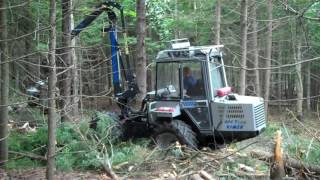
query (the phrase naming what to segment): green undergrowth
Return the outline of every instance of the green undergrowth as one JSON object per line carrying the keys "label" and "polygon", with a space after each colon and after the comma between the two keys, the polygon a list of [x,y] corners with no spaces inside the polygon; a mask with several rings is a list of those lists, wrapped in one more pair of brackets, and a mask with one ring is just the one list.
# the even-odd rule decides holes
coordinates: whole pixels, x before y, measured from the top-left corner
{"label": "green undergrowth", "polygon": [[[244,157],[238,157],[235,159],[231,161],[227,161],[226,163],[221,164],[220,168],[214,174],[220,178],[218,179],[238,179],[240,178],[236,176],[243,176],[242,178],[247,179],[245,176],[248,176],[248,178],[253,175],[262,174],[267,175],[269,170],[269,165],[262,161],[253,158],[249,158],[246,156],[242,156]],[[244,166],[248,168],[252,168],[253,172],[247,172],[240,166]],[[232,176],[236,177],[238,178],[232,178]]]}
{"label": "green undergrowth", "polygon": [[[269,142],[274,141],[277,130],[281,130],[282,134],[282,142],[283,152],[291,157],[295,159],[300,160],[305,163],[316,165],[320,164],[320,143],[315,139],[312,140],[312,137],[307,137],[301,129],[297,129],[293,126],[287,126],[283,123],[279,122],[274,122],[270,121],[272,122],[268,122],[267,127],[264,131],[257,139],[265,142]],[[247,179],[245,176],[250,174],[250,172],[244,172],[247,170],[241,170],[240,165],[249,167],[253,169],[255,174],[262,174],[267,175],[269,170],[269,164],[263,161],[254,158],[250,158],[249,151],[238,151],[235,156],[231,156],[227,158],[224,162],[220,162],[221,164],[218,170],[213,173],[221,179],[239,179],[239,176],[244,176],[241,178]],[[235,151],[244,146],[240,143],[233,143],[229,144],[227,148]],[[259,143],[255,143],[249,148],[253,149],[257,149],[261,148],[265,151],[266,147]],[[249,176],[248,179],[252,179]]]}
{"label": "green undergrowth", "polygon": [[[65,123],[59,124],[56,132],[57,142],[57,146],[56,165],[59,170],[70,171],[75,169],[84,170],[96,170],[103,169],[103,167],[110,167],[125,163],[138,163],[144,160],[144,158],[148,150],[147,146],[150,144],[150,140],[140,139],[133,141],[122,142],[117,137],[117,130],[115,121],[111,116],[101,113],[96,113],[99,119],[96,130],[89,128],[89,124],[88,121],[83,121],[77,124]],[[41,156],[45,156],[47,151],[46,147],[47,143],[47,127],[39,127],[36,132],[23,133],[16,131],[11,131],[9,138],[9,147],[10,151],[19,152],[30,153]],[[10,154],[10,159],[7,164],[7,168],[19,169],[20,168],[44,166],[45,162]]]}
{"label": "green undergrowth", "polygon": [[[302,133],[303,131],[302,129],[295,129],[292,127],[290,128],[285,126],[284,124],[272,122],[269,122],[265,131],[264,134],[267,137],[271,140],[273,140],[275,136],[275,132],[280,129],[282,133],[282,146],[284,150],[284,153],[288,154],[291,157],[296,159],[301,160],[307,163],[314,164],[320,164],[320,144],[317,140]],[[301,128],[303,127],[299,127],[297,128]]]}
{"label": "green undergrowth", "polygon": [[16,123],[21,125],[27,122],[31,124],[40,124],[45,125],[47,120],[47,118],[45,114],[39,109],[41,108],[31,108],[27,107],[22,109],[9,112],[9,114],[10,118],[14,120],[15,122]]}

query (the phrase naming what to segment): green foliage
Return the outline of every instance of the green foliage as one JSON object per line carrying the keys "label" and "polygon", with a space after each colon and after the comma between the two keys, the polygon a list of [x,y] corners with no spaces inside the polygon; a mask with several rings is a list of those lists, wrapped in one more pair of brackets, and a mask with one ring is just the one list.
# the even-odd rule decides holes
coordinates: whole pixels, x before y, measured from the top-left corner
{"label": "green foliage", "polygon": [[101,164],[98,158],[99,153],[97,150],[93,150],[89,148],[89,144],[88,144],[81,142],[74,141],[73,144],[66,145],[61,152],[58,153],[56,160],[57,168],[63,171],[70,171],[76,169],[101,169]]}
{"label": "green foliage", "polygon": [[[9,104],[13,104],[19,102],[23,102],[27,101],[27,97],[25,96],[21,96],[22,92],[18,90],[14,90],[16,91],[9,91],[9,97],[11,97],[7,100],[9,100]],[[13,88],[15,87],[15,82],[11,81],[10,83],[10,87]]]}
{"label": "green foliage", "polygon": [[56,135],[58,146],[61,145],[70,144],[74,141],[77,140],[75,141],[79,140],[79,133],[76,132],[74,128],[76,127],[70,123],[62,123],[58,129],[57,130]]}
{"label": "green foliage", "polygon": [[265,136],[270,137],[268,138],[274,137],[275,132],[278,130],[280,130],[280,126],[278,124],[274,123],[267,123],[267,126],[263,133]]}
{"label": "green foliage", "polygon": [[281,130],[283,139],[283,144],[284,152],[288,153],[290,156],[312,164],[319,164],[320,162],[320,143],[316,142],[314,139],[312,143],[311,144],[311,139],[303,137],[305,136],[301,134],[301,132],[294,129],[291,129],[285,128],[280,125],[276,123],[269,122],[265,131],[263,134],[269,138],[273,138],[274,137],[277,130]]}
{"label": "green foliage", "polygon": [[122,143],[115,147],[113,151],[114,151],[114,153],[112,157],[112,161],[114,165],[123,164],[121,163],[127,162],[134,163],[138,163],[143,161],[145,156],[147,153],[147,147],[150,143],[150,140],[148,139],[142,139],[144,140],[135,141],[135,142],[129,141],[131,142]]}
{"label": "green foliage", "polygon": [[46,151],[46,147],[48,137],[47,136],[47,128],[40,128],[34,133],[25,133],[21,134],[17,132],[11,132],[9,138],[9,150],[19,152],[32,152],[40,155],[44,155]]}
{"label": "green foliage", "polygon": [[163,43],[156,42],[150,38],[146,38],[145,40],[146,42],[147,54],[152,56],[149,58],[148,59],[150,60],[155,59],[155,58],[157,54],[160,49],[164,49],[165,48],[165,44]]}
{"label": "green foliage", "polygon": [[[103,113],[97,112],[96,115],[99,120],[97,124],[97,129],[93,131],[92,129],[88,129],[88,123],[80,123],[81,131],[86,133],[82,133],[82,137],[86,138],[83,140],[77,139],[66,145],[67,147],[63,152],[58,155],[58,160],[57,161],[65,166],[70,166],[61,168],[70,170],[75,168],[82,169],[101,169],[103,164],[107,160],[113,165],[122,164],[120,163],[128,162],[132,163],[142,161],[143,157],[147,150],[147,146],[150,142],[150,140],[141,140],[133,142],[120,143],[117,138],[117,134],[112,129],[116,126],[115,121],[112,115],[107,115]],[[75,138],[80,136],[74,136],[73,132],[69,130],[76,128],[67,128],[69,132],[67,136]]]}
{"label": "green foliage", "polygon": [[121,130],[117,123],[116,117],[112,117],[112,115],[108,115],[104,113],[97,112],[96,114],[96,118],[98,119],[96,131],[95,129],[94,133],[96,134],[100,141],[106,144],[111,143],[115,143],[113,142],[117,141],[121,134]]}
{"label": "green foliage", "polygon": [[[117,131],[112,130],[116,125],[114,117],[113,116],[98,112],[96,114],[98,119],[97,130],[89,129],[89,123],[86,121],[80,122],[79,124],[63,123],[59,125],[56,132],[57,142],[57,149],[56,164],[58,169],[65,171],[70,171],[76,169],[96,169],[102,169],[104,164],[108,162],[112,165],[117,165],[126,162],[131,163],[142,162],[147,151],[147,147],[151,140],[143,140],[121,143],[117,138]],[[12,131],[9,137],[9,146],[11,151],[22,152],[30,152],[38,155],[45,156],[46,152],[47,138],[47,127],[37,128],[35,133],[21,133],[14,131]],[[25,159],[10,160],[8,167],[13,168],[20,168],[42,166],[41,162],[31,160],[28,158],[23,158]]]}
{"label": "green foliage", "polygon": [[6,165],[6,168],[9,169],[14,169],[21,168],[19,169],[32,168],[40,167],[44,166],[44,164],[40,162],[35,160],[31,160],[30,158],[24,157],[20,159],[11,160],[10,159]]}
{"label": "green foliage", "polygon": [[57,166],[59,170],[70,171],[72,170],[72,168],[77,160],[77,156],[74,156],[73,153],[70,153],[71,148],[65,147],[62,152],[60,152],[56,158],[56,166]]}
{"label": "green foliage", "polygon": [[320,7],[320,2],[314,2],[312,6],[305,12],[305,15],[306,17],[317,18],[318,16],[319,11]]}
{"label": "green foliage", "polygon": [[[34,133],[23,133],[23,134],[14,131],[10,132],[10,135],[8,140],[9,146],[9,151],[20,152],[25,153],[23,152],[28,152],[44,156],[46,152],[46,146],[48,137],[47,136],[47,128],[40,128]],[[25,168],[32,168],[42,166],[44,165],[43,162],[38,161],[25,157],[16,159],[16,157],[11,157],[11,155],[9,161],[6,166],[10,169]]]}
{"label": "green foliage", "polygon": [[134,17],[134,18],[136,17],[136,13],[135,8],[136,10],[135,3],[132,2],[132,0],[123,0],[122,3],[122,4],[124,8],[124,14],[125,16]]}
{"label": "green foliage", "polygon": [[162,40],[169,40],[173,37],[174,27],[174,19],[171,13],[172,11],[170,7],[171,3],[163,3],[163,1],[157,0],[149,0],[145,3],[147,3],[147,16],[149,20],[150,27],[159,35],[161,41]]}
{"label": "green foliage", "polygon": [[40,124],[45,124],[47,119],[46,120],[46,116],[44,115],[42,110],[38,108],[27,108],[29,107],[16,111],[13,111],[9,112],[10,117],[16,121],[14,122],[26,122]]}
{"label": "green foliage", "polygon": [[36,51],[41,52],[49,51],[48,50],[48,44],[46,44],[42,42],[38,43],[36,47]]}
{"label": "green foliage", "polygon": [[292,133],[288,130],[288,134],[284,135],[284,146],[285,152],[288,152],[290,156],[294,157],[295,159],[299,159],[306,162],[313,164],[320,164],[320,143],[319,143],[315,140],[314,140]]}
{"label": "green foliage", "polygon": [[234,161],[228,161],[226,164],[225,168],[224,173],[226,169],[234,173],[238,172],[239,170],[239,164],[243,164],[250,167],[254,168],[256,171],[266,173],[269,171],[269,165],[259,160],[251,158],[244,157],[240,157],[240,158],[235,159],[235,163]]}

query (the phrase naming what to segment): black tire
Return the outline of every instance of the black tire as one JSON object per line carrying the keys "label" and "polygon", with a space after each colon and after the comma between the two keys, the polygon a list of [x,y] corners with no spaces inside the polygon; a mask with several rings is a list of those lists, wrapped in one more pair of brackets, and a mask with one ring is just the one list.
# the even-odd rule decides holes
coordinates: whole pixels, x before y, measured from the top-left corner
{"label": "black tire", "polygon": [[197,149],[198,147],[198,141],[196,137],[196,133],[192,130],[190,126],[184,122],[180,120],[173,120],[169,123],[163,124],[156,128],[153,135],[153,138],[155,142],[160,148],[161,149],[166,149],[171,146],[171,145],[177,141],[182,145],[186,145],[188,147],[192,149]]}
{"label": "black tire", "polygon": [[[122,126],[118,120],[116,115],[112,113],[105,113],[105,115],[110,117],[111,118],[113,122],[111,123],[109,127],[107,127],[110,134],[109,136],[110,136],[112,141],[122,140],[123,136],[123,130]],[[98,123],[101,119],[99,117],[97,112],[89,123],[89,128],[94,129],[92,130],[98,131]]]}

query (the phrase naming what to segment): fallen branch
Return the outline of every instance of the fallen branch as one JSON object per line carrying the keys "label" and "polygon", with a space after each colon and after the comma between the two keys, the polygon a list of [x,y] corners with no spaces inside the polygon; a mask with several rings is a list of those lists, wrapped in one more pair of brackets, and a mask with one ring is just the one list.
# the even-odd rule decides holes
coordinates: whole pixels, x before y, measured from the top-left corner
{"label": "fallen branch", "polygon": [[245,146],[238,149],[238,150],[231,153],[223,157],[217,158],[211,161],[215,161],[225,159],[243,150],[254,144],[258,142],[259,141],[255,141],[253,142],[252,142]]}
{"label": "fallen branch", "polygon": [[293,112],[287,109],[287,111],[291,114],[289,115],[293,115],[292,116],[303,128],[309,135],[313,137],[319,142],[320,142],[320,138],[318,136],[317,138],[317,133],[313,134],[315,133],[313,133],[306,127],[305,126],[298,118],[297,119]]}
{"label": "fallen branch", "polygon": [[[289,155],[284,155],[283,157],[284,163],[286,167],[292,167],[298,169],[305,169],[309,171],[314,172],[318,174],[320,174],[320,166],[316,165],[311,165],[303,162],[299,160],[294,159],[288,156]],[[253,158],[257,158],[257,159],[265,161],[270,162],[273,160],[273,156],[274,156],[272,153],[260,151],[254,151],[254,150],[250,152],[250,153]]]}
{"label": "fallen branch", "polygon": [[21,152],[9,151],[9,154],[12,154],[26,157],[36,160],[46,161],[47,160],[46,157],[38,155],[31,153],[25,152]]}
{"label": "fallen branch", "polygon": [[119,178],[118,177],[110,168],[104,167],[104,170],[107,175],[114,180],[118,180]]}
{"label": "fallen branch", "polygon": [[201,177],[202,178],[205,180],[213,180],[214,179],[210,174],[203,170],[202,169],[199,173],[199,174]]}

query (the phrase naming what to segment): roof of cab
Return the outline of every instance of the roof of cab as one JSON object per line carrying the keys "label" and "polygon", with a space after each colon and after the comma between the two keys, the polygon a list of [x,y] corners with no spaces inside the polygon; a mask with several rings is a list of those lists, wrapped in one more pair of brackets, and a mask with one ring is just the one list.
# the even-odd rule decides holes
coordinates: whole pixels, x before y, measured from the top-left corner
{"label": "roof of cab", "polygon": [[156,61],[171,60],[179,60],[196,59],[200,59],[202,60],[208,56],[212,57],[215,56],[221,56],[222,52],[221,49],[225,46],[221,45],[212,45],[208,46],[191,46],[187,48],[175,49],[170,49],[164,50],[159,52],[157,56]]}

